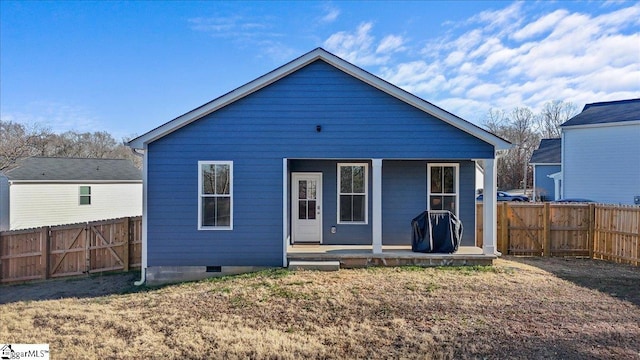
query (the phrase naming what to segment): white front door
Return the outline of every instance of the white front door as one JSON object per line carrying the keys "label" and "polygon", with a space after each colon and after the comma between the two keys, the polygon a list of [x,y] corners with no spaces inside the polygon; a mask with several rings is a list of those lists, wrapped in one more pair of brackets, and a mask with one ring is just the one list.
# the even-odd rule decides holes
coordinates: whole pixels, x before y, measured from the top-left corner
{"label": "white front door", "polygon": [[322,243],[322,173],[292,173],[292,192],[291,196],[292,202],[291,208],[292,220],[292,237],[293,243]]}

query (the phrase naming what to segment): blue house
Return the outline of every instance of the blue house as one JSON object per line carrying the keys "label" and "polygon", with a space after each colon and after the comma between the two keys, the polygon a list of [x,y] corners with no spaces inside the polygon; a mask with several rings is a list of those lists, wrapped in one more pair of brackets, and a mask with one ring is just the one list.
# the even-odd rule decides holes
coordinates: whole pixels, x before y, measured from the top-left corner
{"label": "blue house", "polygon": [[[143,246],[143,281],[160,278],[163,272],[190,273],[287,266],[287,248],[291,244],[350,245],[370,245],[373,254],[381,254],[383,245],[411,244],[411,219],[426,209],[448,209],[460,217],[465,228],[462,244],[475,246],[475,162],[484,162],[484,191],[496,193],[496,152],[510,148],[510,143],[322,49],[318,48],[280,67],[129,142],[129,146],[144,155]],[[495,199],[491,196],[484,204],[483,253],[495,257],[496,212]]]}
{"label": "blue house", "polygon": [[551,139],[542,139],[537,150],[533,152],[529,162],[533,169],[533,196],[536,201],[550,201],[557,200],[553,175],[561,172],[561,146],[562,140],[559,138],[553,138]]}

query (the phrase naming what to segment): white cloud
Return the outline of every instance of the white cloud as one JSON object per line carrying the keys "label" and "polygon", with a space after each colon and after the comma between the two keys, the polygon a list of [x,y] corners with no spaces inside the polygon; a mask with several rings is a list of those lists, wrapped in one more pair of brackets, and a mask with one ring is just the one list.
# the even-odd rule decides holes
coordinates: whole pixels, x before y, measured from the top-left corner
{"label": "white cloud", "polygon": [[341,12],[339,9],[328,4],[325,4],[323,7],[324,14],[320,17],[319,21],[323,23],[330,23],[335,21],[339,16]]}
{"label": "white cloud", "polygon": [[512,37],[516,40],[520,41],[545,32],[551,30],[562,18],[566,17],[568,11],[561,9],[544,16],[533,22],[528,24],[521,29],[515,32]]}
{"label": "white cloud", "polygon": [[78,106],[48,101],[40,101],[27,104],[24,108],[18,109],[13,109],[9,112],[1,111],[0,118],[4,121],[8,121],[45,128],[57,133],[64,132],[70,130],[81,132],[91,132],[104,130],[100,120],[88,109]]}
{"label": "white cloud", "polygon": [[207,18],[203,17],[188,19],[191,29],[197,31],[204,32],[214,37],[235,38],[244,38],[268,35],[280,35],[268,32],[272,27],[269,22],[258,18],[247,18],[237,15],[226,17],[211,17]]}
{"label": "white cloud", "polygon": [[380,65],[386,64],[391,58],[391,54],[398,52],[403,50],[404,39],[400,36],[394,35],[387,35],[381,41],[376,43],[376,39],[371,33],[373,26],[373,22],[365,22],[360,24],[354,32],[342,31],[333,34],[324,42],[323,46],[329,51],[359,66]]}
{"label": "white cloud", "polygon": [[379,54],[382,53],[387,53],[401,51],[405,48],[403,48],[404,39],[400,36],[393,35],[389,35],[382,39],[375,52]]}
{"label": "white cloud", "polygon": [[[509,110],[515,107],[529,106],[535,111],[550,100],[570,101],[581,107],[585,102],[640,97],[640,35],[637,30],[640,20],[640,4],[618,8],[598,9],[598,14],[571,12],[559,4],[549,11],[532,12],[542,6],[518,2],[501,9],[483,12],[460,24],[448,24],[457,30],[457,35],[451,32],[440,38],[430,39],[419,53],[430,61],[410,59],[400,63],[386,65],[380,69],[380,75],[387,80],[419,95],[436,96],[440,103],[452,106],[451,110],[470,120],[478,120],[478,109],[499,108]],[[402,47],[408,48],[412,45],[405,42]],[[465,101],[472,105],[464,106]]]}
{"label": "white cloud", "polygon": [[466,94],[466,95],[475,99],[488,99],[495,94],[500,92],[504,87],[496,84],[488,83],[484,83],[471,88]]}

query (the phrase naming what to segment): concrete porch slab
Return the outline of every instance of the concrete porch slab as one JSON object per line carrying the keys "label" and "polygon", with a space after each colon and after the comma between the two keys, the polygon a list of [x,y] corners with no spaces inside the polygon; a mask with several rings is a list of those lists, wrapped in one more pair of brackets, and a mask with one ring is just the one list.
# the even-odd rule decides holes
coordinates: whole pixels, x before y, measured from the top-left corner
{"label": "concrete porch slab", "polygon": [[293,271],[302,270],[306,270],[329,271],[338,271],[341,265],[339,261],[312,261],[298,260],[289,261],[288,269]]}
{"label": "concrete porch slab", "polygon": [[497,256],[483,254],[482,249],[474,246],[461,246],[458,251],[452,254],[422,253],[411,252],[411,246],[383,246],[382,253],[374,254],[371,245],[303,245],[290,245],[287,250],[287,257],[289,262],[296,261],[338,261],[341,268],[355,268],[373,266],[405,266],[409,265],[420,266],[452,266],[475,265],[492,265]]}

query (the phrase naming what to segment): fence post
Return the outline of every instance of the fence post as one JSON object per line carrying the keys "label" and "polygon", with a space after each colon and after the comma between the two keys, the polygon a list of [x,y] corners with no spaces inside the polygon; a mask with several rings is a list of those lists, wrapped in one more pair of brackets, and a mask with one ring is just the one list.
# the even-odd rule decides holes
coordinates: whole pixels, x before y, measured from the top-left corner
{"label": "fence post", "polygon": [[129,271],[129,248],[131,241],[131,217],[126,217],[125,220],[126,237],[124,246],[123,257],[123,270],[125,271]]}
{"label": "fence post", "polygon": [[84,227],[85,235],[85,273],[90,274],[91,268],[91,240],[93,232],[90,229],[90,225],[89,223],[85,223],[85,229]]}
{"label": "fence post", "polygon": [[502,240],[502,247],[500,250],[501,254],[508,255],[510,246],[509,235],[509,230],[508,207],[508,202],[503,202],[500,206],[500,215],[498,216],[501,222],[501,228],[500,237]]}
{"label": "fence post", "polygon": [[594,258],[595,242],[595,215],[596,205],[590,202],[588,212],[589,210],[589,225],[587,239],[588,242],[589,258],[592,259]]}
{"label": "fence post", "polygon": [[544,246],[543,251],[543,256],[551,256],[551,236],[550,221],[551,223],[550,214],[550,207],[549,202],[544,202],[543,209],[543,242]]}
{"label": "fence post", "polygon": [[41,242],[42,240],[41,249],[42,253],[41,258],[42,270],[43,278],[48,280],[50,273],[50,227],[46,226],[41,228]]}

